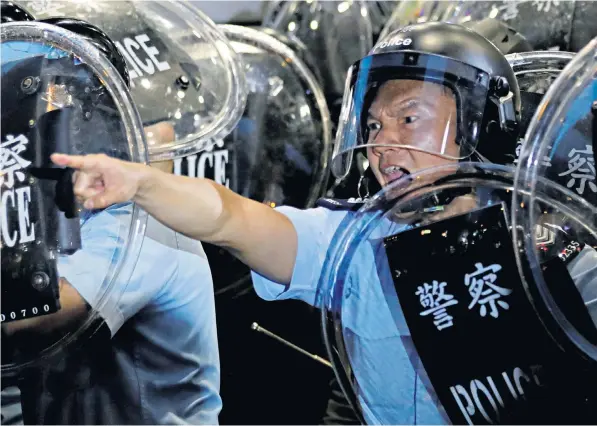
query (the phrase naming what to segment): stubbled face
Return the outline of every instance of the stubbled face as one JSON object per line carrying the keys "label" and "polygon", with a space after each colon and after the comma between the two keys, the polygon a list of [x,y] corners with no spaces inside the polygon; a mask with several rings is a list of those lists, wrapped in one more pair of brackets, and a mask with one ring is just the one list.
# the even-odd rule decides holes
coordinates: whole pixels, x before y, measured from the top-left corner
{"label": "stubbled face", "polygon": [[[367,147],[367,154],[370,166],[379,183],[384,186],[405,175],[430,167],[453,163],[458,160],[450,159],[443,156],[458,157],[460,149],[456,143],[457,115],[456,101],[451,91],[440,84],[414,80],[391,80],[381,86],[368,112],[367,124],[368,132],[367,144],[383,144],[389,146],[379,147]],[[405,148],[405,146],[421,149],[428,152]]]}

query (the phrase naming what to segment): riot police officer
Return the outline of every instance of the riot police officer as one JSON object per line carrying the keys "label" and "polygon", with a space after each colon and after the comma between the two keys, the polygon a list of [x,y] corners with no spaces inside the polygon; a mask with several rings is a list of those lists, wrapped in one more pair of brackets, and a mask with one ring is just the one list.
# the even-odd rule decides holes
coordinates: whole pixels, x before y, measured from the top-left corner
{"label": "riot police officer", "polygon": [[[85,211],[81,221],[82,247],[72,255],[58,257],[58,270],[60,277],[60,309],[54,314],[2,324],[4,347],[13,346],[18,350],[74,332],[94,314],[104,324],[96,334],[94,329],[81,334],[77,345],[68,346],[56,357],[21,370],[17,382],[20,388],[25,423],[38,424],[84,424],[199,423],[216,424],[221,408],[219,366],[212,279],[207,260],[198,245],[150,218],[137,263],[129,277],[117,278],[110,292],[102,294],[102,284],[123,250],[120,230],[125,229],[132,216],[130,202],[102,210]],[[47,52],[55,52],[60,46],[39,44],[30,50],[13,48],[10,41],[2,40],[3,59],[25,60],[38,57],[59,75],[54,81],[48,73],[39,76],[41,82],[50,79],[48,92],[54,95],[50,110],[56,122],[73,124],[68,118],[69,106],[79,107],[78,99],[88,93],[98,95],[86,119],[76,120],[76,131],[70,126],[57,127],[62,138],[73,141],[72,151],[102,152],[129,159],[127,142],[103,124],[119,125],[108,91],[101,87],[101,79],[94,79],[86,64],[63,55],[56,59]],[[55,18],[44,21],[83,37],[109,59],[128,84],[125,61],[114,44],[102,30],[85,22],[67,18]],[[169,142],[172,129],[164,123],[147,128],[156,141]],[[13,3],[2,2],[2,15],[16,18],[30,15]],[[3,62],[3,96],[15,83],[7,81]],[[61,92],[63,86],[53,85],[52,81],[66,82],[70,97]],[[88,85],[89,91],[73,92],[81,82]],[[42,122],[36,117],[30,123]]]}
{"label": "riot police officer", "polygon": [[[425,23],[402,28],[381,39],[369,54],[350,69],[332,165],[334,175],[342,177],[349,171],[354,150],[366,151],[372,176],[382,187],[426,168],[470,159],[505,163],[511,160],[519,130],[520,98],[515,76],[503,54],[484,37],[459,25],[440,23]],[[318,208],[303,210],[285,207],[274,209],[241,197],[213,182],[166,175],[142,166],[100,156],[71,156],[55,154],[53,162],[78,169],[75,190],[87,208],[99,208],[131,198],[161,221],[191,237],[219,245],[227,249],[252,268],[255,290],[265,300],[299,299],[311,304],[316,304],[318,280],[334,233],[360,204],[335,200],[323,200]],[[355,271],[351,284],[354,295],[344,307],[344,318],[361,350],[358,359],[351,360],[358,366],[374,365],[377,360],[390,358],[398,375],[377,374],[374,381],[359,384],[359,399],[365,421],[374,422],[435,424],[447,421],[440,404],[433,392],[418,377],[408,357],[411,348],[396,327],[381,292],[384,273],[377,270],[375,250],[371,247],[356,252],[351,268]],[[468,196],[453,199],[442,212],[444,217],[467,211],[475,205]],[[358,315],[354,304],[365,304],[367,315]],[[395,232],[406,229],[408,224],[393,224]]]}

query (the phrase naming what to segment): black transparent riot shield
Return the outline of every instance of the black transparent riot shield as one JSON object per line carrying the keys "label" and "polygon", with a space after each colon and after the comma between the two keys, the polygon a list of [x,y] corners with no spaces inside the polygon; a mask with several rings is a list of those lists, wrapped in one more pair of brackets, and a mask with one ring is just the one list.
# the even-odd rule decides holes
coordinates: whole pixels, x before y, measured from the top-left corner
{"label": "black transparent riot shield", "polygon": [[[454,23],[464,23],[491,17],[504,22],[519,32],[530,42],[534,49],[539,50],[555,49],[560,50],[567,50],[566,36],[572,21],[574,10],[574,2],[530,1],[523,0],[510,2],[504,1],[473,2],[463,1],[453,2],[450,8],[446,12],[444,18]],[[550,25],[545,25],[545,22],[550,22]]]}
{"label": "black transparent riot shield", "polygon": [[381,39],[393,31],[406,26],[419,23],[442,20],[444,13],[450,6],[451,2],[427,0],[417,0],[413,1],[403,1],[398,4],[389,20],[386,23],[380,35]]}
{"label": "black transparent riot shield", "polygon": [[586,1],[556,1],[544,0],[538,1],[526,0],[504,1],[485,1],[479,2],[463,0],[465,1],[445,2],[449,4],[441,20],[464,24],[470,21],[477,21],[486,18],[492,18],[500,20],[520,33],[529,41],[535,50],[543,50],[578,51],[597,35],[597,29],[592,25],[597,15],[597,6],[594,2]]}
{"label": "black transparent riot shield", "polygon": [[[590,79],[585,85],[583,77],[571,72],[581,69],[574,66],[584,59],[578,55],[559,62],[561,66],[555,65],[552,69],[562,68],[567,63],[566,74],[562,71],[556,85],[555,81],[549,86],[541,88],[542,96],[535,96],[537,100],[537,110],[529,124],[530,132],[519,147],[519,164],[522,168],[522,162],[528,161],[530,155],[543,155],[540,159],[536,157],[540,163],[527,171],[555,182],[571,191],[593,205],[597,204],[597,187],[594,182],[595,175],[593,145],[594,141],[593,122],[594,118],[593,107],[595,92]],[[550,101],[560,103],[565,98],[570,103],[569,110],[558,112],[561,122],[551,130],[560,133],[538,139],[537,132],[544,129],[550,119],[545,113],[552,111]],[[563,80],[566,75],[574,81],[582,81],[583,90],[573,86],[563,87]],[[565,52],[553,52],[553,55],[564,59]],[[591,59],[586,60],[587,72],[591,69]],[[566,97],[574,90],[575,98]],[[548,65],[545,64],[544,70],[548,71]],[[529,137],[533,138],[532,145]]]}
{"label": "black transparent riot shield", "polygon": [[367,8],[367,12],[370,18],[372,24],[373,38],[373,43],[375,44],[386,24],[388,22],[397,6],[400,4],[400,1],[367,1],[365,4]]}
{"label": "black transparent riot shield", "polygon": [[[304,208],[312,206],[325,189],[329,173],[329,158],[332,149],[330,116],[322,88],[310,69],[292,49],[271,35],[271,30],[264,31],[238,26],[226,25],[220,27],[243,62],[248,94],[246,108],[240,121],[231,134],[219,141],[211,148],[198,154],[175,160],[174,173],[194,177],[208,177],[244,196],[271,206],[288,205]],[[250,279],[247,268],[226,252],[216,247],[205,245],[207,253],[211,261],[218,295],[230,291],[237,292],[250,287]]]}
{"label": "black transparent riot shield", "polygon": [[595,360],[574,346],[570,338],[557,332],[567,326],[549,309],[545,293],[558,300],[573,328],[590,342],[597,343],[597,317],[591,308],[591,295],[585,288],[597,288],[597,281],[587,282],[593,250],[573,251],[578,243],[570,229],[591,229],[584,241],[587,246],[595,242],[595,228],[579,215],[588,211],[571,211],[563,201],[564,189],[547,180],[536,180],[536,202],[542,209],[533,229],[524,229],[533,236],[532,249],[544,279],[522,267],[511,216],[520,209],[513,201],[515,168],[481,163],[456,163],[425,170],[399,179],[365,202],[360,211],[347,213],[334,234],[319,283],[318,294],[325,340],[339,381],[364,422],[372,424],[486,424],[593,423],[597,418],[594,382],[597,373]]}
{"label": "black transparent riot shield", "polygon": [[362,1],[316,1],[309,2],[293,1],[277,2],[268,8],[262,22],[262,26],[274,29],[280,32],[293,34],[305,43],[319,61],[320,70],[324,80],[323,87],[329,101],[342,96],[346,72],[351,64],[366,55],[373,45],[373,29],[366,2]]}
{"label": "black transparent riot shield", "polygon": [[[566,65],[574,58],[575,54],[571,52],[549,51],[535,51],[511,54],[506,56],[515,73],[519,85],[521,100],[521,118],[519,135],[520,135],[514,154],[513,164],[517,164],[526,132],[532,119],[536,112],[545,94],[549,88],[558,77]],[[549,159],[544,159],[546,164],[552,161]]]}
{"label": "black transparent riot shield", "polygon": [[[127,281],[137,260],[144,231],[146,214],[130,203],[100,211],[84,209],[75,199],[72,185],[73,171],[53,165],[49,156],[56,152],[79,155],[101,153],[135,162],[147,162],[147,154],[142,125],[122,77],[109,61],[86,39],[56,26],[35,22],[1,24],[1,53],[2,131],[1,175],[2,297],[1,302],[2,342],[2,380],[9,380],[21,374],[25,369],[49,362],[68,345],[81,343],[99,326],[98,310],[115,309],[122,294],[114,284],[120,280]],[[73,289],[86,303],[87,309],[72,326],[62,328],[63,321],[70,316],[62,302],[73,294]],[[100,252],[95,260],[83,253],[94,252],[94,247]],[[116,210],[120,213],[117,220],[112,216]],[[75,273],[72,265],[79,265]],[[92,282],[89,286],[77,285]]]}
{"label": "black transparent riot shield", "polygon": [[[513,225],[518,229],[516,243],[521,248],[517,255],[520,266],[529,271],[530,281],[549,281],[550,277],[540,266],[541,253],[535,247],[533,236],[524,231],[535,226],[547,215],[554,211],[563,210],[554,219],[554,231],[565,232],[574,242],[561,247],[559,255],[564,260],[577,263],[577,270],[573,277],[592,317],[597,317],[597,291],[592,281],[597,272],[597,258],[594,254],[594,234],[596,203],[595,169],[594,160],[597,94],[596,65],[597,40],[593,40],[572,60],[546,93],[531,123],[523,145],[517,169],[513,205],[519,206],[513,215]],[[542,298],[555,319],[551,325],[552,333],[565,342],[571,342],[568,346],[570,350],[576,350],[590,360],[597,360],[596,340],[589,330],[580,327],[572,311],[567,310],[566,302],[555,293],[547,291],[539,285],[535,291]],[[542,200],[539,188],[545,178],[557,186],[555,208],[542,209]]]}
{"label": "black transparent riot shield", "polygon": [[589,1],[553,1],[547,0],[477,1],[463,0],[461,1],[409,1],[400,3],[383,30],[382,35],[407,25],[419,22],[440,21],[464,24],[489,18],[496,19],[505,23],[526,38],[536,50],[553,50],[577,52],[597,35],[597,30],[593,24],[597,16],[597,3]]}
{"label": "black transparent riot shield", "polygon": [[241,61],[217,26],[193,4],[180,1],[157,2],[137,1],[107,1],[83,2],[72,0],[22,1],[37,19],[60,16],[82,19],[99,27],[114,41],[127,62],[131,83],[131,92],[147,132],[147,139],[150,161],[163,161],[190,155],[212,148],[235,128],[243,112],[246,98],[244,78]]}

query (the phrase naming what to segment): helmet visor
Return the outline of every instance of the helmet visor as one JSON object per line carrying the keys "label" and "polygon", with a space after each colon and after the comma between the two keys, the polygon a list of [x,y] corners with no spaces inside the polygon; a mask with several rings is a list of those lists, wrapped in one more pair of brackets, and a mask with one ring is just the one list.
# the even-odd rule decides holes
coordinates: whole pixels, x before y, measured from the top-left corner
{"label": "helmet visor", "polygon": [[347,78],[340,120],[333,154],[332,171],[337,178],[345,177],[351,166],[352,156],[354,149],[367,148],[367,156],[376,155],[383,156],[389,149],[395,153],[394,158],[401,155],[411,155],[415,152],[456,161],[468,157],[475,151],[482,122],[489,83],[488,74],[474,67],[441,56],[421,54],[414,52],[397,53],[393,52],[368,56],[351,67]]}

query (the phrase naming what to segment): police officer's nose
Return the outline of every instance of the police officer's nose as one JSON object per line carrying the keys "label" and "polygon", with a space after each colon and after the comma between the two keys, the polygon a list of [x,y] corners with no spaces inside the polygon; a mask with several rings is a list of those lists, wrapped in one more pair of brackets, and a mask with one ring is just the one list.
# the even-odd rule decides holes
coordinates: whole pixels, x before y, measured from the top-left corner
{"label": "police officer's nose", "polygon": [[384,118],[373,124],[370,130],[370,135],[369,139],[371,143],[383,145],[397,145],[401,144],[401,135],[400,128],[397,124],[396,119],[385,117]]}
{"label": "police officer's nose", "polygon": [[371,143],[376,145],[372,149],[374,154],[377,156],[387,155],[391,153],[393,156],[398,155],[403,155],[406,151],[403,146],[403,142],[401,140],[399,132],[391,129],[384,129],[382,128],[375,136]]}

